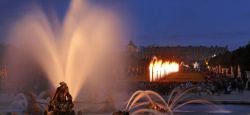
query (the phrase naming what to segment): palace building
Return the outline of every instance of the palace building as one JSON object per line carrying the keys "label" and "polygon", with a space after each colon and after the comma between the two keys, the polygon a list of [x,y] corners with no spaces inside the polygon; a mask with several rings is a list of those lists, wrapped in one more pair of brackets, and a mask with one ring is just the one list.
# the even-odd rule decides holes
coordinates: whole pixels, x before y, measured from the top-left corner
{"label": "palace building", "polygon": [[228,47],[209,46],[211,47],[205,46],[153,46],[139,47],[135,45],[132,41],[130,41],[127,47],[128,57],[130,58],[128,64],[128,72],[130,73],[134,73],[138,74],[143,73],[147,73],[148,66],[153,57],[155,56],[161,59],[171,61],[180,62],[178,63],[183,62],[186,64],[192,64],[195,62],[203,62],[207,59],[217,55],[222,54],[228,51]]}

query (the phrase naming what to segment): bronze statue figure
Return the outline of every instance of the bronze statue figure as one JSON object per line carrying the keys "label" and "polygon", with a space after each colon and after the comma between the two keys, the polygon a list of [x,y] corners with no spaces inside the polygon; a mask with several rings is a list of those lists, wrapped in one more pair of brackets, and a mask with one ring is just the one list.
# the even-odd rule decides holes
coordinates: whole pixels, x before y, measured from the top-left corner
{"label": "bronze statue figure", "polygon": [[54,95],[50,101],[48,105],[48,112],[53,112],[53,114],[58,115],[63,115],[61,114],[68,115],[73,115],[74,113],[73,109],[74,105],[73,103],[71,93],[70,95],[69,90],[67,84],[64,82],[60,82],[60,86],[56,89],[56,91]]}

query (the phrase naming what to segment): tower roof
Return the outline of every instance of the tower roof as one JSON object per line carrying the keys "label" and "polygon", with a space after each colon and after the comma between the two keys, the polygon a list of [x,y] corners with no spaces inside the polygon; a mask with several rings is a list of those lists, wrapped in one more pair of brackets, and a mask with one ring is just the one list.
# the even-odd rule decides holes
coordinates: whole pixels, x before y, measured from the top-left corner
{"label": "tower roof", "polygon": [[138,47],[134,44],[132,40],[130,40],[128,46],[132,46],[132,47],[136,48]]}

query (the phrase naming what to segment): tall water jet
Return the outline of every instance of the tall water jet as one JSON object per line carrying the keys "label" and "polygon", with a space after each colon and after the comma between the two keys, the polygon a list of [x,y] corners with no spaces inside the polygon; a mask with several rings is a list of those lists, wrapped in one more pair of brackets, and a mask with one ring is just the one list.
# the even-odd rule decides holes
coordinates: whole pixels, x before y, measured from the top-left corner
{"label": "tall water jet", "polygon": [[[9,41],[10,46],[5,57],[5,61],[9,71],[9,83],[15,86],[9,86],[12,87],[22,87],[27,84],[31,86],[46,80],[45,80],[33,75],[38,75],[37,72],[41,72],[41,75],[47,76],[49,83],[55,88],[59,82],[63,81],[67,83],[74,100],[79,99],[86,99],[107,98],[116,90],[117,86],[122,86],[119,77],[122,76],[120,71],[122,68],[123,62],[119,52],[121,39],[126,36],[122,33],[122,23],[118,17],[112,12],[108,10],[91,6],[84,0],[72,0],[68,11],[62,22],[54,17],[51,21],[43,11],[38,8],[34,8],[34,10],[29,12],[13,25],[10,32]],[[112,78],[112,84],[109,83]],[[84,96],[80,94],[83,92]],[[115,87],[112,85],[118,85]]]}

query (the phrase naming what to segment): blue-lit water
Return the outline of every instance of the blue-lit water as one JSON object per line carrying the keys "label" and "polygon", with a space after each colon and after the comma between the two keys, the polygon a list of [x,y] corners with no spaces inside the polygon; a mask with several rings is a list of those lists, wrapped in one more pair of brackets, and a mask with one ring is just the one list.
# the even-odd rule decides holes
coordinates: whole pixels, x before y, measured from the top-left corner
{"label": "blue-lit water", "polygon": [[[188,104],[175,111],[173,115],[250,115],[250,105],[241,105],[223,104],[217,104],[212,106],[199,104]],[[84,113],[87,115],[112,115],[112,113],[108,113],[110,112],[106,113]],[[12,112],[2,111],[0,109],[0,115],[4,115]],[[18,113],[18,115],[25,115],[25,113]],[[34,114],[29,114],[32,115]],[[168,115],[167,113],[166,115]]]}
{"label": "blue-lit water", "polygon": [[207,105],[195,104],[188,104],[190,105],[186,105],[179,109],[175,112],[175,115],[250,115],[250,105],[237,105],[223,104],[218,104],[211,106]]}

